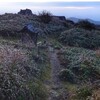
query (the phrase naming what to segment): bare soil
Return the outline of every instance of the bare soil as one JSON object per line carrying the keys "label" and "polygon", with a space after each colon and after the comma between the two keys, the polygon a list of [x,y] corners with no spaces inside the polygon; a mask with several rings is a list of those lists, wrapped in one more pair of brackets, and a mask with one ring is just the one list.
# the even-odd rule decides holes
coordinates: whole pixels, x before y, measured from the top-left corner
{"label": "bare soil", "polygon": [[51,69],[51,79],[49,81],[49,85],[48,83],[49,87],[49,95],[48,100],[67,100],[66,97],[66,93],[65,89],[64,89],[62,84],[58,76],[59,73],[61,69],[61,66],[59,60],[57,56],[57,50],[53,50],[55,49],[51,46],[48,46],[49,55],[50,59]]}

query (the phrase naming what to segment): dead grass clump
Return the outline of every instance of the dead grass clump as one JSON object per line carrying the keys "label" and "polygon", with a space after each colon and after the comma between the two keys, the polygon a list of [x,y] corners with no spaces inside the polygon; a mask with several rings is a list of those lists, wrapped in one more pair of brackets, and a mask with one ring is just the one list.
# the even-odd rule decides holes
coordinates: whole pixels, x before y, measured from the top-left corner
{"label": "dead grass clump", "polygon": [[96,90],[95,90],[92,95],[92,98],[90,99],[95,100],[100,100],[100,89]]}
{"label": "dead grass clump", "polygon": [[27,57],[25,53],[24,53],[20,50],[12,48],[8,47],[10,48],[6,47],[2,47],[1,49],[0,47],[0,63],[5,64],[9,63],[8,64],[12,63],[16,63],[17,61],[17,63],[21,61],[22,62],[28,59],[27,58]]}
{"label": "dead grass clump", "polygon": [[28,92],[28,90],[26,82],[25,82],[27,78],[24,77],[28,76],[27,73],[27,72],[24,67],[27,63],[28,58],[25,53],[24,53],[20,50],[14,49],[10,47],[9,48],[5,46],[6,47],[0,47],[0,96],[1,100],[19,100],[19,98],[23,98],[24,97],[28,99],[27,97],[29,96],[27,92]]}
{"label": "dead grass clump", "polygon": [[31,57],[30,55],[32,55],[28,49],[14,48],[13,46],[7,45],[1,45],[0,48],[0,100],[46,100],[47,96],[47,93],[45,87],[40,79],[39,75],[41,75],[42,71],[43,70],[39,68],[40,64],[39,67]]}
{"label": "dead grass clump", "polygon": [[98,49],[97,51],[96,49],[96,53],[97,57],[100,57],[100,49]]}

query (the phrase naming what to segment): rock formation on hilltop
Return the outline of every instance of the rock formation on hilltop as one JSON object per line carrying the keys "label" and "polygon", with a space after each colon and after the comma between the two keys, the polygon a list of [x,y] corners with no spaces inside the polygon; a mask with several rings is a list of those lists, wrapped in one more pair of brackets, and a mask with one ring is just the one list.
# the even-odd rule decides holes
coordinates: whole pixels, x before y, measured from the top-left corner
{"label": "rock formation on hilltop", "polygon": [[33,15],[31,10],[29,9],[22,10],[22,8],[18,13],[18,14],[25,15]]}

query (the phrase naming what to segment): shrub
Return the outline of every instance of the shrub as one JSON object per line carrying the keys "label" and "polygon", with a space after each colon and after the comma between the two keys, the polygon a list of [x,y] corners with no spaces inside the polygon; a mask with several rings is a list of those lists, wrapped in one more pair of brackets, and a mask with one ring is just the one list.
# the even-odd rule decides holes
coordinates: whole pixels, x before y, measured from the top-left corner
{"label": "shrub", "polygon": [[77,77],[75,77],[76,79],[80,81],[80,80],[83,81],[87,81],[91,80],[94,81],[99,79],[100,77],[100,66],[99,68],[100,64],[100,60],[95,51],[83,49],[84,48],[77,48],[75,47],[71,48],[73,47],[69,47],[58,56],[61,56],[62,57],[64,61],[68,61],[70,62],[65,65],[64,64],[64,68],[66,68],[73,72]]}
{"label": "shrub", "polygon": [[99,48],[100,46],[100,34],[96,31],[89,31],[84,29],[76,28],[72,28],[74,29],[70,29],[61,33],[61,35],[59,37],[59,41],[66,45],[73,46],[83,47],[86,48],[90,49]]}
{"label": "shrub", "polygon": [[94,90],[91,97],[90,96],[90,100],[100,100],[100,88],[99,88],[95,90]]}
{"label": "shrub", "polygon": [[72,69],[74,73],[78,76],[79,76],[79,79],[83,80],[87,80],[89,78],[93,77],[93,73],[95,72],[95,68],[93,68],[91,62],[87,60],[83,61],[82,61],[79,67],[73,67]]}
{"label": "shrub", "polygon": [[87,100],[88,97],[92,95],[92,89],[88,87],[84,87],[80,88],[77,92],[77,99],[82,100]]}
{"label": "shrub", "polygon": [[75,24],[74,21],[67,19],[66,22],[68,23]]}
{"label": "shrub", "polygon": [[50,12],[46,11],[41,11],[43,12],[39,13],[39,17],[41,21],[42,22],[48,24],[52,19],[52,14]]}
{"label": "shrub", "polygon": [[[47,94],[45,87],[42,82],[42,80],[40,80],[40,75],[42,78],[42,73],[43,66],[39,64],[39,68],[38,66],[33,59],[34,58],[29,58],[30,53],[29,49],[27,52],[27,49],[15,49],[13,46],[5,45],[4,46],[0,46],[0,99],[3,100],[46,100]],[[44,66],[46,65],[43,62]]]}
{"label": "shrub", "polygon": [[76,24],[76,26],[87,30],[91,30],[96,29],[94,24],[89,22],[90,21],[84,20],[80,21]]}
{"label": "shrub", "polygon": [[74,81],[75,76],[71,71],[67,69],[62,69],[64,70],[61,70],[59,74],[59,78],[63,81],[67,81],[73,83]]}

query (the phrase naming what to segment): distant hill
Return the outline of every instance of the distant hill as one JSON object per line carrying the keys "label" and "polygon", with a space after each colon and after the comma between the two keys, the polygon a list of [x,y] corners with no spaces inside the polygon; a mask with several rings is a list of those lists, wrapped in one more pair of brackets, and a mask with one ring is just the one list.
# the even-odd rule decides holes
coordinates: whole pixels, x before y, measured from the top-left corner
{"label": "distant hill", "polygon": [[76,23],[80,21],[81,19],[73,17],[69,17],[71,18],[67,18],[67,20],[70,20]]}
{"label": "distant hill", "polygon": [[89,19],[87,19],[88,21],[97,25],[100,25],[100,21],[96,21]]}
{"label": "distant hill", "polygon": [[96,25],[100,25],[100,21],[96,21],[89,19],[81,19],[73,17],[71,17],[66,19],[71,20],[76,23],[80,21],[81,20],[87,20],[92,23]]}

